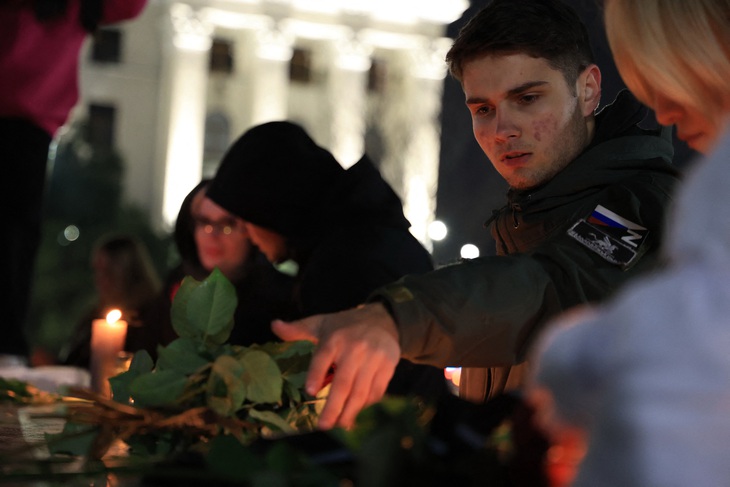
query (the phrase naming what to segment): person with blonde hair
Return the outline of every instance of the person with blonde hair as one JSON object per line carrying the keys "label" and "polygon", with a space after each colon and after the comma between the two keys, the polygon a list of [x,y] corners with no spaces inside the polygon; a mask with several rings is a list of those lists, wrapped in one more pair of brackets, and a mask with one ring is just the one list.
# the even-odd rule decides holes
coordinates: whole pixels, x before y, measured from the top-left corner
{"label": "person with blonde hair", "polygon": [[535,368],[530,392],[541,422],[557,443],[572,440],[574,460],[582,459],[572,486],[727,486],[730,472],[727,454],[730,449],[730,254],[730,211],[724,207],[730,175],[730,134],[727,129],[730,101],[730,0],[608,0],[604,8],[607,36],[619,70],[628,87],[656,112],[658,122],[676,126],[678,137],[709,157],[694,164],[671,212],[663,255],[667,267],[628,285],[615,299],[598,308],[580,310],[554,323],[541,340],[534,357]]}
{"label": "person with blonde hair", "polygon": [[609,0],[606,5],[606,32],[619,71],[628,88],[643,102],[654,109],[660,123],[667,126],[676,125],[678,137],[700,152],[707,153],[718,137],[730,109],[729,87],[730,69],[730,1],[714,0],[654,0],[635,2]]}

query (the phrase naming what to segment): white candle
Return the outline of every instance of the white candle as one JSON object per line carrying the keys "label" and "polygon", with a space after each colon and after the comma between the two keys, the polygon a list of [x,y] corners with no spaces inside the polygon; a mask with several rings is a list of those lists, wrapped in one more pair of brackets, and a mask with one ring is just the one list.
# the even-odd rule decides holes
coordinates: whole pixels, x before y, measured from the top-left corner
{"label": "white candle", "polygon": [[120,310],[112,310],[107,315],[106,319],[96,319],[92,321],[91,355],[90,369],[92,384],[92,389],[105,397],[111,397],[111,391],[108,381],[109,377],[114,375],[117,357],[124,347],[127,330],[127,322],[119,319],[121,315]]}

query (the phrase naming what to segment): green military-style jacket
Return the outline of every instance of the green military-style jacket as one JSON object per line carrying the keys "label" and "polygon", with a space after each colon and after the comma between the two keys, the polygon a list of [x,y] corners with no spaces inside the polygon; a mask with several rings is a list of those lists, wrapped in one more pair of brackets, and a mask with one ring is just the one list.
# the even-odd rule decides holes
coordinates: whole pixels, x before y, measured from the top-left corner
{"label": "green military-style jacket", "polygon": [[577,305],[597,302],[609,296],[625,281],[655,266],[663,230],[665,212],[671,203],[671,193],[680,176],[671,163],[673,150],[668,130],[642,130],[637,125],[647,112],[628,92],[622,92],[615,101],[596,116],[596,131],[592,143],[558,175],[539,188],[525,191],[509,190],[507,205],[495,213],[491,223],[491,232],[496,241],[498,255],[468,260],[419,276],[408,276],[375,292],[370,298],[386,303],[398,326],[403,357],[418,363],[463,367],[460,394],[467,399],[479,401],[521,385],[525,368],[523,363],[534,340],[549,319],[559,313]]}

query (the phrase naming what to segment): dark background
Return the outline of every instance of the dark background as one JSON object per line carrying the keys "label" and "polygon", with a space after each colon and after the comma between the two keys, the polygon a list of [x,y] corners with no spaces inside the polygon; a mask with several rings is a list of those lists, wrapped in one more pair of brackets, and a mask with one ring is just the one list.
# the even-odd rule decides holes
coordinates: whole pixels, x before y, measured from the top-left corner
{"label": "dark background", "polygon": [[[500,208],[506,200],[507,185],[488,160],[473,137],[470,115],[464,103],[464,95],[458,82],[447,75],[444,87],[442,115],[442,129],[439,180],[436,217],[447,225],[449,232],[445,240],[434,243],[433,253],[436,264],[446,264],[459,259],[461,246],[469,242],[479,247],[481,255],[494,255],[494,245],[488,230],[482,224],[491,216],[492,210]],[[613,101],[617,93],[625,87],[614,65],[603,27],[602,12],[596,0],[566,0],[577,12],[586,24],[592,38],[593,48],[597,63],[601,69],[603,89],[601,107]],[[449,26],[447,35],[453,38],[468,19],[487,4],[490,0],[472,0],[471,6],[460,19]],[[682,168],[695,154],[684,143],[675,139],[675,164]],[[656,124],[652,115],[644,122],[648,126]]]}

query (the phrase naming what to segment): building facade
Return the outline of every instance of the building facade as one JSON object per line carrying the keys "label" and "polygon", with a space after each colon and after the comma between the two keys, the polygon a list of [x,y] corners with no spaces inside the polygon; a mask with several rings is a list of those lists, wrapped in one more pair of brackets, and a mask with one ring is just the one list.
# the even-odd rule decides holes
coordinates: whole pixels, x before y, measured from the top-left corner
{"label": "building facade", "polygon": [[212,175],[227,146],[249,127],[267,121],[288,119],[302,124],[319,144],[331,150],[344,167],[352,166],[366,150],[402,199],[415,236],[430,248],[426,228],[434,218],[438,175],[441,97],[446,69],[443,57],[453,41],[445,36],[446,25],[459,18],[468,6],[468,0],[151,0],[140,18],[103,31],[82,51],[81,100],[72,117],[88,117],[94,125],[103,128],[125,161],[124,195],[127,201],[147,209],[156,227],[168,231],[176,216],[182,199],[202,177]]}

